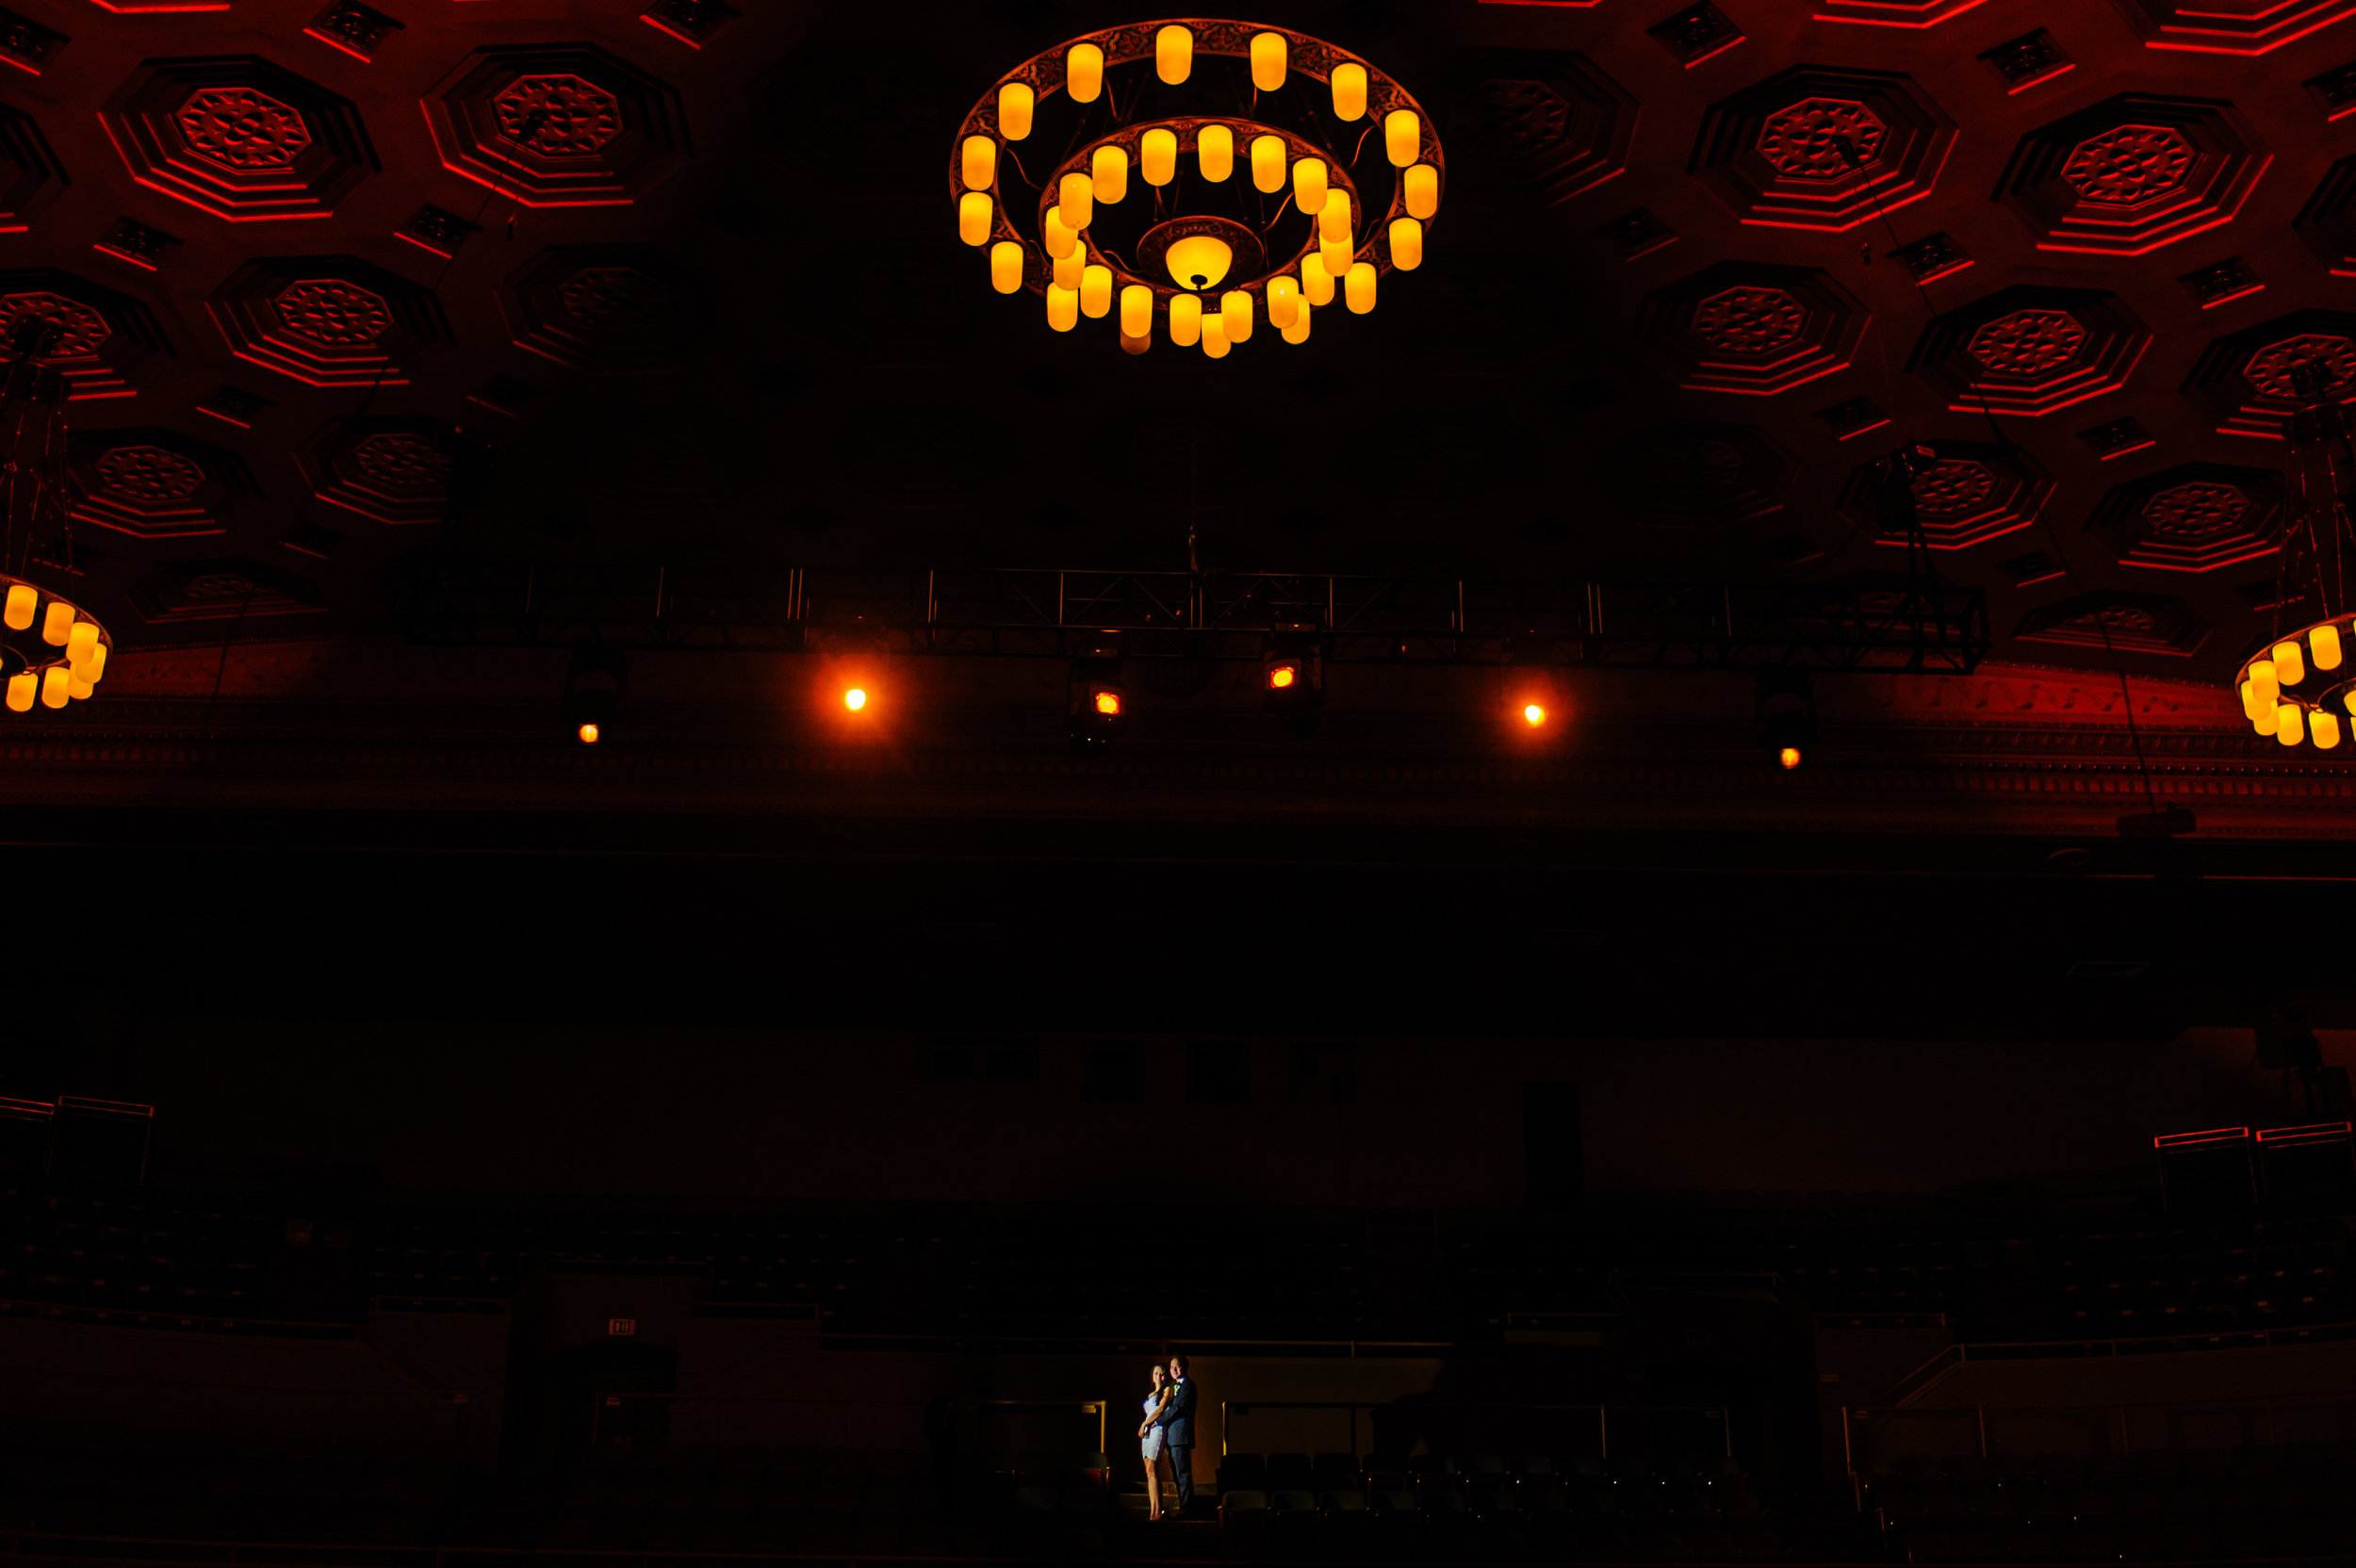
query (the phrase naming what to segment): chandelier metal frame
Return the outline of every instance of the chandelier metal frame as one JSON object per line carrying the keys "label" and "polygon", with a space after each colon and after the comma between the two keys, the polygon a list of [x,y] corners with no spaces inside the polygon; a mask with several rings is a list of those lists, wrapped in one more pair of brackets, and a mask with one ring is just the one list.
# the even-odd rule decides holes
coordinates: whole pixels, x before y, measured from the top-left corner
{"label": "chandelier metal frame", "polygon": [[62,543],[63,571],[74,573],[68,478],[67,383],[44,359],[57,349],[59,333],[55,322],[35,319],[22,324],[8,345],[13,354],[0,364],[0,710],[22,713],[39,705],[55,710],[92,694],[112,647],[111,638],[88,610],[26,578],[41,562],[35,547],[52,533]]}
{"label": "chandelier metal frame", "polygon": [[[1186,297],[1203,301],[1203,320],[1218,316],[1223,296],[1241,293],[1251,300],[1238,336],[1226,323],[1200,340],[1215,358],[1249,335],[1253,318],[1302,341],[1312,310],[1301,308],[1299,335],[1289,333],[1290,300],[1270,308],[1270,285],[1289,277],[1293,298],[1308,299],[1302,265],[1319,251],[1319,214],[1302,212],[1311,231],[1306,244],[1252,276],[1189,290],[1104,250],[1084,224],[1075,230],[1082,269],[1104,268],[1111,285],[1082,295],[1084,305],[1058,299],[1048,236],[1051,211],[1060,207],[1067,176],[1093,176],[1100,150],[1114,149],[1124,157],[1121,181],[1145,171],[1142,144],[1148,132],[1166,129],[1176,139],[1175,158],[1199,157],[1202,130],[1219,125],[1230,132],[1231,179],[1247,178],[1248,150],[1258,138],[1275,136],[1284,142],[1284,202],[1295,204],[1292,172],[1304,158],[1321,160],[1328,173],[1323,188],[1348,195],[1350,265],[1367,264],[1376,275],[1420,265],[1422,237],[1446,194],[1446,162],[1436,130],[1418,100],[1388,74],[1358,55],[1296,29],[1218,18],[1182,17],[1130,24],[1081,35],[1032,57],[1000,77],[962,119],[951,147],[948,174],[952,199],[960,204],[960,237],[993,256],[993,281],[1002,292],[1026,291],[1047,299],[1051,327],[1069,332],[1080,315],[1116,319],[1124,350],[1141,353],[1159,325],[1183,347],[1196,341],[1172,321],[1172,302]],[[1236,113],[1202,112],[1124,119],[1115,99],[1113,72],[1145,60],[1163,70],[1163,35],[1171,27],[1187,30],[1186,81],[1196,55],[1242,59],[1253,65],[1252,106]],[[1358,153],[1345,156],[1295,128],[1269,122],[1257,113],[1270,54],[1254,55],[1255,39],[1283,41],[1283,63],[1272,68],[1282,92],[1300,76],[1335,92],[1335,116],[1348,125],[1365,121],[1359,149],[1369,136],[1383,139],[1395,176],[1382,211],[1373,214],[1351,170]],[[1074,50],[1098,52],[1083,68],[1095,90],[1073,103],[1091,105],[1101,119],[1075,131],[1072,148],[1041,180],[1029,235],[1017,228],[1006,192],[1009,164],[1030,184],[1010,146],[1027,140],[1038,106],[1072,87]],[[1351,66],[1364,73],[1363,105],[1354,115],[1342,112],[1333,74]],[[1372,308],[1375,290],[1345,291],[1341,276],[1330,278],[1335,289],[1315,303],[1344,302],[1357,315]],[[1414,114],[1414,156],[1404,162],[1390,134],[1393,115]],[[1129,290],[1150,290],[1151,315],[1144,334],[1130,333]],[[981,137],[994,144],[986,181],[974,184],[968,142]],[[1415,225],[1413,256],[1394,256],[1394,225],[1403,219]],[[999,270],[999,247],[1020,247],[1020,282]],[[973,224],[967,205],[978,192],[990,202],[987,227]],[[1011,136],[1006,122],[1011,88],[1022,123]],[[1423,188],[1410,201],[1410,170],[1429,171]],[[1132,112],[1142,93],[1129,94]]]}
{"label": "chandelier metal frame", "polygon": [[2356,604],[2349,599],[2348,569],[2356,536],[2349,512],[2350,488],[2356,487],[2356,438],[2343,400],[2356,391],[2321,358],[2295,363],[2289,374],[2300,405],[2284,425],[2291,456],[2285,478],[2285,516],[2275,594],[2275,629],[2266,644],[2242,660],[2233,678],[2246,715],[2260,736],[2271,736],[2287,748],[2311,743],[2319,750],[2335,750],[2356,717]]}

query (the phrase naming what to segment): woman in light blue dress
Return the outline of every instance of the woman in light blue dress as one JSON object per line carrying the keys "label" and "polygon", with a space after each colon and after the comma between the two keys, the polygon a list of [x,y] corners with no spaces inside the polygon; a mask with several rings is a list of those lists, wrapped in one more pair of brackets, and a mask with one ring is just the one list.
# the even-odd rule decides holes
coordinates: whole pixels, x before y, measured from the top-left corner
{"label": "woman in light blue dress", "polygon": [[1139,1430],[1149,1505],[1149,1520],[1158,1521],[1162,1515],[1160,1484],[1165,1454],[1165,1429],[1156,1423],[1169,1397],[1164,1366],[1156,1363],[1151,1373],[1152,1390],[1143,1403],[1143,1419]]}

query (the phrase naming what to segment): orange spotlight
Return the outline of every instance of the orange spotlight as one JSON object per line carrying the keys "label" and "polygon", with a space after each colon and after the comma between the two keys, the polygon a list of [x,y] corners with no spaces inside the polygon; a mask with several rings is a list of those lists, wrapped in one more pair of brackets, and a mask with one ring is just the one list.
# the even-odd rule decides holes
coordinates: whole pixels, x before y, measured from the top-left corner
{"label": "orange spotlight", "polygon": [[584,744],[594,744],[598,743],[601,737],[600,727],[595,723],[581,723],[578,728],[578,738]]}
{"label": "orange spotlight", "polygon": [[1297,667],[1289,663],[1278,663],[1269,667],[1267,672],[1267,684],[1269,690],[1281,691],[1292,688],[1298,679],[1299,673]]}
{"label": "orange spotlight", "polygon": [[863,688],[855,686],[846,690],[843,694],[843,704],[848,711],[857,712],[862,710],[868,703],[868,694]]}
{"label": "orange spotlight", "polygon": [[1786,744],[1779,749],[1778,758],[1781,767],[1787,771],[1799,769],[1803,760],[1803,753],[1799,746]]}
{"label": "orange spotlight", "polygon": [[1082,755],[1098,755],[1108,747],[1116,724],[1125,710],[1125,688],[1122,680],[1118,631],[1107,630],[1085,646],[1072,661],[1068,673],[1068,717],[1070,736],[1075,750]]}
{"label": "orange spotlight", "polygon": [[1526,703],[1522,710],[1522,717],[1527,725],[1533,728],[1545,725],[1547,715],[1544,705],[1534,702]]}

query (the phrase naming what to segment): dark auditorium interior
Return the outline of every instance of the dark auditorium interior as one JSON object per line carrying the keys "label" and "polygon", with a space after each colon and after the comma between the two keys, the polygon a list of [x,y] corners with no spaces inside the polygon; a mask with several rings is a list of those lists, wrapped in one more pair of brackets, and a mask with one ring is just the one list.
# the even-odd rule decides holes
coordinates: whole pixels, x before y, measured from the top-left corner
{"label": "dark auditorium interior", "polygon": [[2356,0],[1280,0],[1204,17],[1094,0],[0,0],[0,1562],[21,1568],[1017,1568],[1031,1564],[2356,1563]]}

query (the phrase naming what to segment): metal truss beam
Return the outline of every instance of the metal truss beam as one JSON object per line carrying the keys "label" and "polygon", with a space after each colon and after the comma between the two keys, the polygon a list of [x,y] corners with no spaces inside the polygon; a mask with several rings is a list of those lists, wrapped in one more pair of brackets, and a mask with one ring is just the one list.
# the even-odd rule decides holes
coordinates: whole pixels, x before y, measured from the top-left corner
{"label": "metal truss beam", "polygon": [[1123,657],[1257,661],[1273,632],[1317,637],[1329,662],[1488,665],[1515,662],[1617,668],[1972,672],[1991,645],[1984,595],[1954,587],[1527,581],[1227,572],[1188,573],[1039,569],[849,572],[436,559],[420,564],[406,583],[400,616],[404,634],[420,645],[545,648],[590,642],[635,649],[796,651],[834,636],[872,637],[897,653],[941,656],[1062,657],[1116,646]]}

